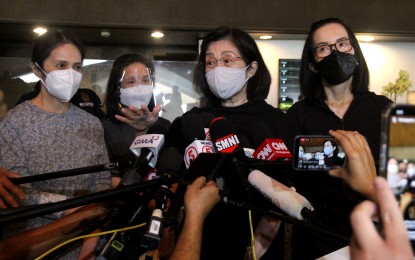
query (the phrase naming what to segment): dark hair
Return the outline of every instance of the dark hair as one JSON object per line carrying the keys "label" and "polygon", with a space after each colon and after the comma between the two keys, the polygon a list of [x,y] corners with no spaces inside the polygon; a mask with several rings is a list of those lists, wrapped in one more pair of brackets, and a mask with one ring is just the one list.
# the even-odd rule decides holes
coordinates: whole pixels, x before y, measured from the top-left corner
{"label": "dark hair", "polygon": [[258,64],[258,68],[254,76],[249,79],[247,87],[247,97],[249,101],[262,100],[267,98],[270,89],[271,77],[254,39],[247,33],[240,29],[225,27],[219,27],[210,33],[203,39],[197,65],[195,69],[193,81],[195,91],[206,98],[208,103],[220,103],[220,99],[215,96],[210,90],[205,77],[205,57],[208,46],[213,42],[226,39],[232,42],[239,51],[247,64],[249,64],[255,60]]}
{"label": "dark hair", "polygon": [[333,150],[333,156],[336,157],[337,157],[338,153],[339,153],[339,149],[337,144],[336,142],[332,140],[326,139],[323,143],[323,151],[322,151],[324,154],[324,145],[326,142],[330,142],[332,146],[336,148],[337,149]]}
{"label": "dark hair", "polygon": [[43,67],[44,60],[48,58],[53,50],[59,46],[65,44],[72,44],[76,46],[80,52],[82,61],[84,60],[85,56],[85,48],[83,44],[79,41],[68,34],[60,30],[52,30],[42,35],[34,42],[31,61],[38,64],[42,69]]}
{"label": "dark hair", "polygon": [[350,27],[346,25],[343,21],[337,18],[328,18],[316,22],[312,24],[305,43],[301,59],[300,76],[300,86],[301,94],[306,98],[326,98],[323,88],[320,75],[311,71],[309,66],[310,64],[315,64],[313,48],[314,50],[313,39],[316,30],[328,24],[334,23],[339,24],[344,27],[347,32],[349,39],[354,50],[358,65],[354,72],[352,81],[351,92],[354,94],[367,92],[369,89],[369,71],[361,49],[355,36]]}
{"label": "dark hair", "polygon": [[[114,61],[113,66],[108,79],[105,101],[108,119],[119,122],[115,118],[115,114],[121,114],[120,94],[119,87],[120,79],[125,68],[130,65],[135,63],[139,63],[144,64],[148,69],[149,67],[151,71],[154,75],[155,69],[153,62],[147,57],[141,54],[132,53],[130,54],[126,54],[119,57]],[[148,105],[148,109],[152,110],[155,106],[153,97]]]}

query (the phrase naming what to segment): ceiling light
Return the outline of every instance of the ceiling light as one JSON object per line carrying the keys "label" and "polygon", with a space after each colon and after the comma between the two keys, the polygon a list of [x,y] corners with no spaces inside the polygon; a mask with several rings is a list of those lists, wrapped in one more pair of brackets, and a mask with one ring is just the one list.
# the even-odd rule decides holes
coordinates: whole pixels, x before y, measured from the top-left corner
{"label": "ceiling light", "polygon": [[356,39],[357,37],[358,41],[367,42],[371,42],[375,40],[375,37],[370,35],[356,35]]}
{"label": "ceiling light", "polygon": [[260,38],[258,39],[267,40],[272,39],[272,36],[270,35],[262,35],[258,37]]}
{"label": "ceiling light", "polygon": [[109,38],[111,34],[109,31],[101,31],[101,37],[105,38]]}
{"label": "ceiling light", "polygon": [[155,38],[160,38],[164,37],[164,34],[163,33],[159,31],[156,31],[152,33],[151,36]]}
{"label": "ceiling light", "polygon": [[47,29],[43,27],[37,27],[32,31],[35,33],[39,36],[40,36],[47,32]]}

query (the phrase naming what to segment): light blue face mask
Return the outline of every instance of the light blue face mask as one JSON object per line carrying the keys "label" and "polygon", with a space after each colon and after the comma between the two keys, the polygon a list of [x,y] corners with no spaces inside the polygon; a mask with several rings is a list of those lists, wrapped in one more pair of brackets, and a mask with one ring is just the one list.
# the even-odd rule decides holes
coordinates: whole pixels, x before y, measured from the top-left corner
{"label": "light blue face mask", "polygon": [[241,69],[237,68],[232,68],[219,66],[209,71],[205,74],[208,85],[213,94],[219,98],[225,100],[231,98],[235,94],[239,92],[245,85],[249,78],[247,78],[245,72],[249,65],[246,67]]}
{"label": "light blue face mask", "polygon": [[324,149],[323,150],[325,155],[329,155],[332,154],[333,150],[333,147],[331,147],[327,146],[329,147],[324,147]]}

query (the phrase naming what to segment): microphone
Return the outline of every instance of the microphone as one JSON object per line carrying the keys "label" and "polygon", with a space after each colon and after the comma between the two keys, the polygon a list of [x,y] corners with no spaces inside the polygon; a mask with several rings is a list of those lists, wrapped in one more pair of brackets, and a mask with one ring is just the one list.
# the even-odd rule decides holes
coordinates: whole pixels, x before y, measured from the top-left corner
{"label": "microphone", "polygon": [[211,123],[214,119],[215,117],[213,114],[205,112],[201,112],[203,113],[198,114],[198,116],[201,121],[204,128],[206,138],[205,139],[210,141],[212,140],[210,136],[210,134],[209,127]]}
{"label": "microphone", "polygon": [[215,151],[213,145],[211,141],[201,140],[195,140],[185,149],[185,153],[184,160],[186,168],[187,169],[188,169],[190,165],[196,158],[200,153],[214,153]]}
{"label": "microphone", "polygon": [[232,122],[224,117],[217,117],[210,123],[209,131],[215,147],[217,151],[223,154],[231,153],[235,151],[239,148],[241,148],[239,139],[236,134],[236,130]]}
{"label": "microphone", "polygon": [[120,185],[127,185],[140,182],[143,177],[147,175],[150,168],[155,168],[158,158],[158,156],[164,144],[164,134],[159,134],[151,133],[153,130],[158,132],[158,128],[150,128],[149,133],[144,135],[137,136],[131,145],[130,149],[137,157],[134,163],[133,168],[125,172],[120,182]]}
{"label": "microphone", "polygon": [[264,196],[276,206],[286,213],[290,216],[300,220],[308,219],[310,217],[310,213],[314,210],[310,202],[304,197],[292,189],[289,188],[283,184],[270,177],[264,173],[258,170],[254,170],[248,174],[248,182]]}
{"label": "microphone", "polygon": [[258,159],[270,161],[283,160],[291,160],[292,156],[290,152],[285,144],[282,139],[265,139],[261,145],[256,149],[253,155],[253,157]]}
{"label": "microphone", "polygon": [[136,162],[143,162],[147,164],[151,167],[154,168],[158,159],[158,155],[160,151],[164,144],[164,135],[160,134],[147,134],[141,135],[136,137],[132,144],[131,143],[130,149],[138,158]]}
{"label": "microphone", "polygon": [[[249,140],[244,136],[238,137],[236,133],[236,129],[232,122],[228,119],[223,117],[217,117],[210,123],[210,135],[217,151],[225,157],[220,161],[221,165],[219,166],[217,171],[213,172],[209,175],[209,178],[216,178],[217,185],[224,195],[228,194],[232,194],[232,196],[241,197],[245,197],[248,193],[250,186],[246,179],[249,172],[249,170],[246,164],[247,157],[243,148],[245,145],[249,147]],[[226,173],[226,175],[218,176],[217,172],[222,173]]]}
{"label": "microphone", "polygon": [[196,158],[200,153],[214,153],[214,149],[211,141],[204,140],[206,136],[202,121],[197,115],[193,114],[186,114],[182,119],[183,136],[186,143],[191,143],[185,148],[184,159],[186,169],[188,169],[190,165]]}

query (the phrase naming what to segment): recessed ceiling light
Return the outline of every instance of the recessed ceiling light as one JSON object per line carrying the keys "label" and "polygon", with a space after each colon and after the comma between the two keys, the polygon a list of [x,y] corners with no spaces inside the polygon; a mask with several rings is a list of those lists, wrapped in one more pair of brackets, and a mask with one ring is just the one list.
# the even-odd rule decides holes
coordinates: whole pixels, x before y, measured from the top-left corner
{"label": "recessed ceiling light", "polygon": [[370,35],[356,35],[356,39],[357,37],[358,41],[367,42],[371,42],[375,40],[375,37]]}
{"label": "recessed ceiling light", "polygon": [[32,31],[35,33],[39,36],[40,36],[47,32],[47,29],[43,27],[37,27]]}
{"label": "recessed ceiling light", "polygon": [[109,38],[111,34],[110,31],[103,30],[102,32],[101,30],[101,37],[105,38]]}
{"label": "recessed ceiling light", "polygon": [[152,33],[151,36],[155,38],[160,38],[164,37],[164,34],[163,33],[159,31],[156,31]]}
{"label": "recessed ceiling light", "polygon": [[270,35],[262,35],[258,37],[263,40],[267,40],[272,39],[272,36]]}

